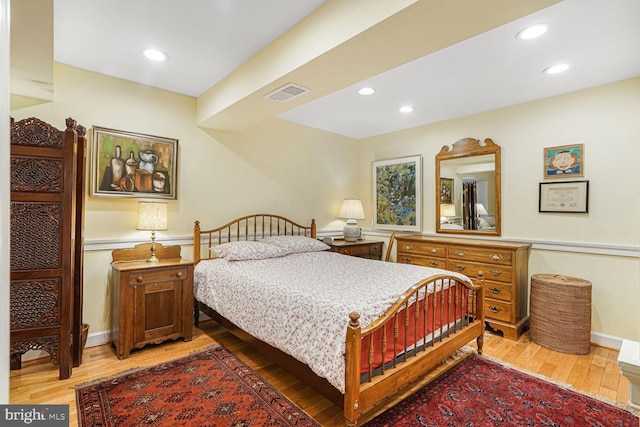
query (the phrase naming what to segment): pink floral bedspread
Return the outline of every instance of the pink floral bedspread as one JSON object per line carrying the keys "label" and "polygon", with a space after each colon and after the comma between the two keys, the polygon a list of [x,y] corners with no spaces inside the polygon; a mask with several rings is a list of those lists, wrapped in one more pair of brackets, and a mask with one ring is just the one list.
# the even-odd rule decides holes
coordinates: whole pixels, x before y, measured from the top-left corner
{"label": "pink floral bedspread", "polygon": [[291,355],[306,364],[318,375],[325,378],[344,394],[345,344],[346,330],[350,311],[359,312],[361,326],[365,327],[377,319],[410,287],[421,280],[436,274],[447,274],[468,280],[465,276],[454,272],[406,264],[392,263],[347,256],[331,252],[306,252],[262,260],[232,261],[217,259],[202,261],[195,268],[194,277],[195,297],[250,334]]}

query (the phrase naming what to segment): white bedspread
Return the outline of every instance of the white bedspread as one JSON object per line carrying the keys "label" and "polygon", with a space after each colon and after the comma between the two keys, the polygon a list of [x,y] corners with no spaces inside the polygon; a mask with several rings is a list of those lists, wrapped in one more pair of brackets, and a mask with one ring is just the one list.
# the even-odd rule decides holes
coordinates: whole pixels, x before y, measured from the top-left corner
{"label": "white bedspread", "polygon": [[196,298],[254,336],[306,363],[316,374],[326,379],[344,394],[345,340],[349,312],[359,312],[361,326],[365,327],[382,315],[406,290],[419,281],[435,274],[449,274],[465,280],[465,276],[449,271],[405,264],[383,262],[347,256],[331,252],[305,252],[266,260],[228,261],[221,259],[202,261],[195,267],[194,282]]}

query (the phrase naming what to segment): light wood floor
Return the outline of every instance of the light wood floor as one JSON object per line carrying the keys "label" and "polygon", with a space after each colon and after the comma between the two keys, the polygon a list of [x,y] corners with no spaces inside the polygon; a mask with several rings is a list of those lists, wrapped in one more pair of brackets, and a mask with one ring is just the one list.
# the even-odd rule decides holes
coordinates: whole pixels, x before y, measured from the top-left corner
{"label": "light wood floor", "polygon": [[[48,358],[24,362],[21,370],[11,371],[10,380],[10,402],[16,404],[68,404],[70,411],[70,426],[77,426],[77,415],[74,389],[75,385],[114,375],[129,369],[152,365],[184,356],[215,343],[221,343],[322,425],[330,427],[342,425],[342,410],[257,353],[213,321],[201,322],[200,328],[194,328],[194,338],[190,343],[180,340],[146,348],[135,352],[128,359],[118,360],[109,344],[85,349],[83,365],[73,369],[73,375],[67,380],[58,380],[58,368],[49,362]],[[577,390],[623,404],[628,403],[628,380],[620,375],[617,363],[618,351],[592,345],[590,354],[582,356],[563,354],[546,349],[530,341],[526,332],[517,342],[504,339],[500,336],[487,334],[485,338],[484,355],[499,359],[515,367],[536,373],[555,381],[570,385]]]}

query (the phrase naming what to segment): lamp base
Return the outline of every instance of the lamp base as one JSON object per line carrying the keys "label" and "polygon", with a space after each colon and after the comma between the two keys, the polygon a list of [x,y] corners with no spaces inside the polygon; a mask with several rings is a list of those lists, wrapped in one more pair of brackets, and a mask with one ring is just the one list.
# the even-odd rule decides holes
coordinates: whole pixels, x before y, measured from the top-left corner
{"label": "lamp base", "polygon": [[357,227],[357,225],[348,224],[344,227],[343,231],[344,239],[347,242],[355,242],[360,238],[361,234],[361,228]]}
{"label": "lamp base", "polygon": [[156,252],[155,239],[156,241],[155,231],[152,231],[151,242],[151,248],[150,246],[151,252],[151,257],[146,260],[146,262],[151,263],[155,263],[159,262],[159,260],[156,256]]}

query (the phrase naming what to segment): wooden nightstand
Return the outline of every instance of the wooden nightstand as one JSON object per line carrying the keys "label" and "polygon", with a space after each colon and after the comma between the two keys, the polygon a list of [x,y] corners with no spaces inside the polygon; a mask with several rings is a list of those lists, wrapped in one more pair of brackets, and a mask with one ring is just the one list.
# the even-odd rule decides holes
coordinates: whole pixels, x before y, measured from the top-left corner
{"label": "wooden nightstand", "polygon": [[347,242],[343,240],[337,240],[330,244],[332,251],[347,255],[371,259],[380,260],[382,259],[382,255],[383,241],[368,241],[362,240],[355,242]]}
{"label": "wooden nightstand", "polygon": [[172,246],[164,247],[160,244],[156,244],[156,254],[161,261],[154,263],[143,261],[150,256],[150,244],[141,244],[132,249],[113,250],[112,255],[113,261],[111,265],[111,310],[112,334],[111,339],[119,359],[127,358],[132,350],[150,344],[156,344],[166,340],[182,338],[186,341],[191,341],[193,334],[193,262],[180,259],[180,246]]}

